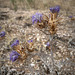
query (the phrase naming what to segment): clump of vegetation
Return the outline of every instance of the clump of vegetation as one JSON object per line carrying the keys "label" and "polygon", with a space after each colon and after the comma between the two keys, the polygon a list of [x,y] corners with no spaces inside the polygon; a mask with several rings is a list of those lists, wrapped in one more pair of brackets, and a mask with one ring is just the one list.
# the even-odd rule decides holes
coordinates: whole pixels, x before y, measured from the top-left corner
{"label": "clump of vegetation", "polygon": [[17,11],[18,7],[17,2],[24,4],[23,3],[25,2],[27,4],[28,8],[30,8],[30,4],[33,3],[33,0],[17,0],[19,1],[15,0],[11,0],[12,5],[14,6],[14,10]]}
{"label": "clump of vegetation", "polygon": [[12,3],[14,7],[15,12],[17,9],[16,0],[11,0]]}
{"label": "clump of vegetation", "polygon": [[[49,35],[49,39],[50,38],[46,43],[46,46],[51,54],[52,61],[53,65],[53,69],[55,64],[54,62],[53,53],[53,46],[52,42],[54,41],[53,38],[55,37],[57,30],[57,25],[60,24],[60,20],[63,19],[59,17],[58,14],[60,10],[60,6],[54,6],[56,7],[51,7],[50,10],[49,14],[48,15],[48,16],[42,13],[38,13],[38,12],[33,15],[32,16],[32,24],[36,27],[40,29],[42,31],[44,28],[44,32],[48,35]],[[28,40],[24,40],[26,41],[22,43],[21,44],[19,40],[14,40],[12,44],[9,46],[11,46],[11,50],[12,50],[10,53],[10,61],[14,62],[13,63],[18,61],[19,60],[27,60],[25,59],[29,56],[28,53],[33,52],[36,50],[33,45],[34,45],[36,41],[32,40],[34,39],[30,39]],[[1,38],[5,37],[5,33],[6,34],[3,30],[1,33],[0,31],[0,38]],[[14,6],[15,4],[15,0],[12,0],[13,4]],[[71,16],[70,17],[73,21],[74,17]],[[46,65],[49,67],[50,67],[51,66]],[[48,34],[46,32],[47,30]],[[31,1],[33,0],[28,0]],[[0,28],[1,30],[1,26]],[[49,69],[51,68],[47,68]]]}
{"label": "clump of vegetation", "polygon": [[40,13],[36,13],[36,14],[32,16],[32,23],[34,24],[41,29],[46,29],[44,30],[49,32],[49,34],[48,34],[50,39],[48,43],[46,44],[48,48],[49,48],[51,52],[50,51],[53,64],[53,68],[54,67],[54,63],[53,54],[53,45],[52,45],[54,34],[55,36],[57,29],[56,31],[57,25],[58,25],[60,20],[62,19],[60,18],[58,18],[58,14],[60,10],[60,6],[54,6],[56,7],[51,7],[50,10],[49,17],[45,15]]}
{"label": "clump of vegetation", "polygon": [[[46,29],[47,32],[48,30],[50,37],[49,36],[50,40],[46,43],[46,46],[50,49],[52,57],[52,60],[54,63],[53,58],[53,52],[51,51],[53,51],[51,43],[52,43],[54,35],[55,35],[57,30],[56,29],[57,25],[58,25],[60,20],[62,19],[58,18],[58,14],[60,10],[60,7],[58,6],[54,7],[51,7],[50,10],[49,17],[43,14],[39,13],[35,13],[32,17],[32,24],[35,24],[35,26],[41,29],[44,29],[42,28]],[[26,59],[28,54],[27,55],[26,51],[32,52],[36,50],[35,49],[33,45],[35,44],[34,40],[31,39],[23,43],[19,43],[19,40],[15,40],[11,45],[11,46],[14,51],[11,52],[10,56],[10,60],[15,61],[19,58],[22,58],[20,59],[25,60]]]}

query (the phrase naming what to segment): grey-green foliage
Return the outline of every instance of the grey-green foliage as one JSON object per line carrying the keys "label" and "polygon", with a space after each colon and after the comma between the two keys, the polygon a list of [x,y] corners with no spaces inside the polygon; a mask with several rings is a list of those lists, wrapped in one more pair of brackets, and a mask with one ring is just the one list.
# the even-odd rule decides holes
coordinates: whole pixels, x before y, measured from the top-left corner
{"label": "grey-green foliage", "polygon": [[23,3],[24,1],[27,2],[28,6],[29,5],[34,1],[32,0],[11,0],[12,3],[14,7],[15,12],[16,11],[18,7],[17,2],[18,1]]}
{"label": "grey-green foliage", "polygon": [[27,0],[29,4],[30,3],[34,1],[33,0]]}
{"label": "grey-green foliage", "polygon": [[22,2],[26,1],[24,0],[11,0],[12,3],[14,7],[15,12],[18,8],[17,1]]}
{"label": "grey-green foliage", "polygon": [[15,0],[11,0],[12,4],[14,5],[15,4]]}
{"label": "grey-green foliage", "polygon": [[26,0],[19,0],[19,2],[24,2]]}
{"label": "grey-green foliage", "polygon": [[17,9],[17,7],[16,0],[11,0],[12,3],[14,7],[15,12]]}

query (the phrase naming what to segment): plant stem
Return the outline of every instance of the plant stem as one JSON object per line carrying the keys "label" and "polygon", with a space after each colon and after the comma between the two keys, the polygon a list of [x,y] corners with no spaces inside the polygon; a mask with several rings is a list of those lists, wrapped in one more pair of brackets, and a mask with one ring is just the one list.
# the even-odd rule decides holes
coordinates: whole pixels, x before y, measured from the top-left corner
{"label": "plant stem", "polygon": [[54,35],[49,35],[50,40],[49,38],[50,42],[50,52],[51,50],[50,54],[51,53],[52,65],[52,72],[54,69],[54,63],[53,52],[53,48],[51,47],[53,47],[52,43]]}

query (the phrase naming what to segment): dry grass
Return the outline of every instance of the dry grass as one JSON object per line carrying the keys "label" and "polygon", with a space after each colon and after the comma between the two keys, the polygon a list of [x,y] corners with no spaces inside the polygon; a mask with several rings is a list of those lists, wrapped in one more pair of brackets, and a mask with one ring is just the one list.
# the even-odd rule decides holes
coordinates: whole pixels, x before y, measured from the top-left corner
{"label": "dry grass", "polygon": [[[62,9],[65,10],[71,11],[71,12],[74,11],[74,10],[71,9],[74,9],[74,7],[75,5],[74,4],[75,4],[75,1],[74,0],[69,0],[67,1],[67,0],[65,1],[65,0],[0,0],[0,7],[8,7],[16,10],[16,9],[24,9],[24,10],[28,10],[28,9],[49,9],[49,7],[51,7],[51,6],[60,5]],[[71,11],[72,10],[72,11]]]}

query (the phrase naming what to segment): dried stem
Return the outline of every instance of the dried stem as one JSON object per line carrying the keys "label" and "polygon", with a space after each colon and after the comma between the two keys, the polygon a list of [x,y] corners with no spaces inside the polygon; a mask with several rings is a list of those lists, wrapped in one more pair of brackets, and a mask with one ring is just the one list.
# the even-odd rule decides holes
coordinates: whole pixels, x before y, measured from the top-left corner
{"label": "dried stem", "polygon": [[50,54],[51,53],[52,65],[52,72],[54,69],[54,63],[53,52],[53,48],[51,47],[53,47],[52,43],[54,35],[51,35],[49,36],[50,40],[49,38],[50,42],[50,52],[51,50]]}

